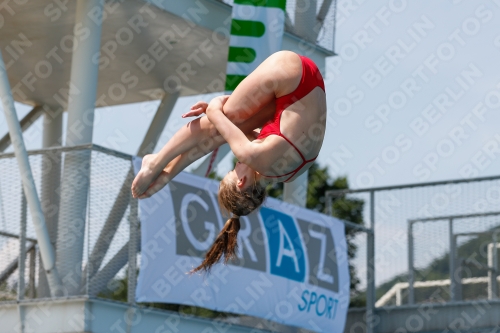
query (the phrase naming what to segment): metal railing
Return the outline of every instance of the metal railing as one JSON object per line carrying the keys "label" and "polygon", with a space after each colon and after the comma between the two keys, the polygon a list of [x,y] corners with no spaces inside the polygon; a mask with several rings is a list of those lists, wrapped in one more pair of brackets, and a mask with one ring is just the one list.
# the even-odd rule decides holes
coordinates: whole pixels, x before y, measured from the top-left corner
{"label": "metal railing", "polygon": [[[332,201],[337,198],[354,198],[365,201],[364,215],[367,226],[362,228],[355,224],[346,223],[346,226],[355,228],[366,233],[366,243],[362,237],[352,240],[358,248],[358,257],[352,261],[358,272],[367,273],[359,276],[366,294],[366,332],[374,332],[374,321],[372,317],[377,306],[394,305],[402,305],[407,298],[410,304],[415,303],[414,291],[435,286],[446,290],[446,294],[453,295],[452,291],[458,285],[490,285],[493,289],[490,294],[495,295],[495,288],[497,256],[492,254],[488,266],[489,276],[470,276],[457,280],[449,277],[450,272],[456,271],[463,266],[458,265],[455,253],[459,250],[459,246],[452,247],[457,238],[465,235],[491,233],[494,228],[500,227],[500,221],[492,220],[499,203],[497,196],[500,192],[500,176],[463,179],[351,190],[347,189],[330,191],[326,193],[327,214],[332,215]],[[461,218],[468,218],[467,223],[460,223],[451,234],[443,223],[443,215],[447,224],[450,217],[454,222]],[[427,228],[420,228],[418,234],[411,230],[415,225],[424,220],[442,222],[433,224],[427,224]],[[418,302],[447,302],[456,298],[441,297],[437,299],[419,299]],[[413,276],[417,268],[421,274],[419,282]],[[447,260],[446,270],[443,270],[443,263]],[[485,261],[489,258],[481,256],[481,261]]]}
{"label": "metal railing", "polygon": [[[74,264],[81,273],[81,281],[71,281],[79,284],[80,291],[77,296],[109,296],[126,287],[128,288],[127,302],[133,304],[136,279],[136,259],[140,244],[140,239],[137,200],[131,197],[130,190],[133,175],[132,156],[92,144],[72,147],[61,147],[33,150],[28,153],[36,185],[42,204],[48,226],[52,231],[51,243],[55,246],[57,255],[58,242],[65,241],[57,238],[57,226],[62,223],[85,223],[84,234],[78,236],[83,238],[82,261]],[[46,298],[50,296],[36,241],[35,232],[22,190],[19,171],[13,153],[5,153],[0,156],[0,299]],[[60,213],[59,207],[53,203],[61,193],[60,186],[54,187],[50,184],[58,184],[61,174],[57,171],[68,156],[82,153],[90,154],[89,188],[84,221],[67,221]],[[73,184],[78,191],[79,179],[74,179]],[[127,286],[118,285],[127,278]],[[61,277],[67,283],[71,276]],[[66,296],[64,290],[60,296]]]}
{"label": "metal railing", "polygon": [[[477,283],[488,282],[488,299],[496,298],[498,286],[496,282],[497,274],[497,256],[496,251],[492,251],[491,256],[488,252],[487,260],[492,263],[483,267],[488,270],[489,278],[468,278],[463,279],[460,275],[462,268],[457,257],[457,238],[461,236],[475,236],[492,234],[493,248],[497,248],[496,234],[500,231],[487,231],[481,232],[471,231],[458,233],[454,233],[453,224],[458,220],[485,217],[500,216],[500,212],[487,212],[483,213],[442,216],[427,218],[412,219],[408,220],[408,304],[415,304],[415,294],[414,290],[415,280],[414,257],[414,246],[413,227],[415,223],[433,222],[440,221],[448,221],[449,251],[449,279],[441,281],[448,281],[449,289],[450,301],[457,301],[462,300],[461,284],[473,284],[475,280]],[[432,286],[429,282],[426,286]]]}
{"label": "metal railing", "polygon": [[[373,204],[375,193],[374,191],[369,191],[369,219],[370,223],[368,227],[357,224],[344,219],[343,222],[346,227],[364,233],[366,240],[366,257],[365,261],[366,269],[366,305],[365,328],[367,333],[373,333],[373,326],[368,324],[374,321],[373,320],[375,307],[375,283],[374,285],[375,277],[374,257],[375,253],[375,234],[374,230],[375,216],[375,207]],[[333,200],[341,198],[347,193],[346,190],[338,190],[334,191],[327,191],[325,200],[326,214],[332,216],[333,214]]]}

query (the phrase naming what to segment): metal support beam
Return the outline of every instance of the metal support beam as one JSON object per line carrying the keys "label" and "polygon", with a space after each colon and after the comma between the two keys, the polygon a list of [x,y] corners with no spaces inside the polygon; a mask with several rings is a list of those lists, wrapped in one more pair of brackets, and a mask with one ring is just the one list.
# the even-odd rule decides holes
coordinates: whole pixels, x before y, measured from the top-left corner
{"label": "metal support beam", "polygon": [[[68,100],[68,118],[65,145],[70,146],[92,143],[94,114],[98,79],[98,63],[94,56],[99,53],[102,27],[101,16],[90,15],[91,12],[103,12],[103,0],[78,0],[76,4],[75,23],[75,29],[86,29],[89,33],[88,38],[80,40],[72,55],[70,82],[70,88]],[[57,241],[57,266],[60,272],[68,296],[78,295],[80,291],[83,252],[89,182],[90,176],[91,150],[67,153],[64,159],[63,176],[61,187],[61,207],[59,213],[59,217]]]}
{"label": "metal support beam", "polygon": [[[56,251],[57,227],[59,211],[60,197],[56,190],[60,188],[61,159],[62,153],[47,151],[42,156],[42,164],[44,167],[44,171],[41,186],[41,194],[42,202],[46,203],[44,206],[48,208],[44,213],[50,240]],[[43,119],[43,130],[42,147],[47,148],[61,146],[62,137],[63,113],[63,109],[51,110],[46,106]],[[43,298],[50,296],[50,292],[45,274],[43,270],[39,270],[38,277],[38,297]]]}
{"label": "metal support beam", "polygon": [[[82,287],[88,291],[87,281],[92,281],[92,279],[99,269],[108,250],[112,240],[130,202],[130,188],[134,175],[132,166],[125,179],[109,214],[91,253],[87,264],[82,275]],[[161,134],[176,103],[179,96],[179,92],[172,94],[166,94],[163,98],[152,121],[143,141],[138,150],[137,156],[142,156],[152,153],[157,144]]]}
{"label": "metal support beam", "polygon": [[98,271],[107,252],[119,225],[129,205],[130,199],[131,198],[130,191],[131,184],[134,177],[133,169],[130,169],[126,176],[105,223],[100,232],[96,242],[89,257],[88,263],[85,267],[82,276],[82,292],[89,293],[89,290],[93,287],[87,285],[87,281],[91,281]]}
{"label": "metal support beam", "polygon": [[141,144],[137,152],[137,156],[143,157],[147,154],[151,154],[154,150],[157,144],[161,134],[165,127],[165,126],[180,95],[180,91],[171,94],[165,93],[165,94],[161,102]]}
{"label": "metal support beam", "polygon": [[17,269],[19,264],[19,261],[16,257],[0,274],[0,284],[4,283],[16,270]]}
{"label": "metal support beam", "polygon": [[[316,40],[318,36],[318,35],[324,24],[324,21],[332,4],[333,0],[323,0],[316,18],[317,22],[314,31],[316,35]],[[334,11],[333,19],[335,20],[335,15],[336,13]],[[336,3],[334,3],[335,8],[334,9],[335,11],[336,7]],[[334,23],[334,30],[335,28],[335,22]],[[335,34],[334,32],[333,37]]]}
{"label": "metal support beam", "polygon": [[[105,289],[108,283],[127,263],[129,259],[129,243],[128,241],[102,269],[98,271],[92,279],[89,285],[89,296],[96,296],[97,294]],[[139,252],[141,248],[141,236],[139,231],[137,234],[137,251]]]}
{"label": "metal support beam", "polygon": [[[20,122],[21,131],[23,132],[31,126],[43,113],[43,108],[40,106],[35,106]],[[6,150],[11,143],[11,141],[9,133],[8,133],[1,138],[0,139],[0,152],[2,152]]]}
{"label": "metal support beam", "polygon": [[408,281],[409,285],[408,294],[408,304],[415,304],[414,281],[415,283],[414,268],[414,249],[413,226],[413,222],[408,221]]}
{"label": "metal support beam", "polygon": [[52,247],[46,226],[40,201],[37,194],[35,184],[21,130],[14,104],[9,82],[2,56],[0,51],[0,97],[2,101],[6,120],[9,128],[9,131],[20,171],[24,191],[35,228],[40,249],[44,268],[48,277],[52,295],[55,295],[56,289],[60,288],[61,282],[55,264],[55,255],[53,247]]}
{"label": "metal support beam", "polygon": [[307,196],[308,180],[308,170],[307,170],[292,182],[288,183],[284,183],[283,201],[302,207],[306,207]]}
{"label": "metal support beam", "polygon": [[375,320],[374,316],[375,304],[376,300],[375,293],[375,241],[374,237],[375,223],[375,192],[370,190],[370,228],[372,232],[367,234],[367,280],[366,303],[366,328],[367,326],[366,333],[371,333],[375,332]]}
{"label": "metal support beam", "polygon": [[[20,236],[15,234],[7,233],[9,232],[0,231],[0,236],[3,236],[13,238],[19,238]],[[36,243],[36,239],[26,237],[26,240],[31,242]]]}
{"label": "metal support beam", "polygon": [[[17,269],[19,264],[19,260],[20,259],[16,258],[0,273],[0,285],[6,281]],[[31,245],[27,247],[26,252],[29,252],[35,249],[35,244],[37,243],[32,243]]]}

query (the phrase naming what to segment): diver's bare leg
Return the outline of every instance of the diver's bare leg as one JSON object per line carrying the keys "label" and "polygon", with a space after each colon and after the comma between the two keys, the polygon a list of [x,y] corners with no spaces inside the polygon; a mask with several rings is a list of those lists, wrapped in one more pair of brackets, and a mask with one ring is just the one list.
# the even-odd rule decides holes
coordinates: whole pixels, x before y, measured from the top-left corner
{"label": "diver's bare leg", "polygon": [[[205,145],[202,150],[198,147],[192,147],[189,151],[178,156],[171,161],[161,172],[148,188],[139,198],[141,199],[150,197],[160,190],[174,178],[179,173],[192,163],[203,156],[219,147],[226,142],[224,140],[215,130],[215,128],[208,120],[207,116],[201,119],[202,122],[208,121],[207,124],[202,124],[202,126],[207,126],[212,128],[213,132],[213,139],[210,145]],[[254,129],[261,127],[270,119],[274,113],[274,103],[270,103],[258,114],[244,122],[238,126],[245,134],[251,136]]]}

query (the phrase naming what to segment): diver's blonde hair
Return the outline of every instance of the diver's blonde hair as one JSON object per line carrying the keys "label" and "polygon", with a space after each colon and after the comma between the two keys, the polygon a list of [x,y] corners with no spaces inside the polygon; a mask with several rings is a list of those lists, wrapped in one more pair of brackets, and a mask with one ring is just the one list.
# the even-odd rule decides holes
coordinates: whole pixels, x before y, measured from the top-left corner
{"label": "diver's blonde hair", "polygon": [[240,228],[240,216],[246,216],[259,207],[265,199],[266,195],[266,190],[264,186],[258,182],[255,183],[244,190],[240,190],[234,180],[224,178],[220,183],[218,195],[218,200],[221,210],[233,215],[226,222],[213,244],[206,254],[202,263],[190,272],[193,273],[200,271],[209,272],[212,266],[224,258],[224,263],[235,257],[235,252],[237,248],[237,235]]}

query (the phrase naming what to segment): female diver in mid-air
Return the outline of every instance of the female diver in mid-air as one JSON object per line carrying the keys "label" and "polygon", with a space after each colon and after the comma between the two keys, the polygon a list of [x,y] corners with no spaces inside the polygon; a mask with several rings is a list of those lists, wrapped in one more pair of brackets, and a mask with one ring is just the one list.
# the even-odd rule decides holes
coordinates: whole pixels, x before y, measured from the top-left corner
{"label": "female diver in mid-air", "polygon": [[[142,166],[132,185],[133,198],[147,198],[157,192],[192,162],[227,142],[238,161],[234,169],[228,173],[220,183],[218,197],[219,205],[233,215],[225,224],[203,261],[193,272],[207,271],[223,257],[225,262],[234,257],[240,224],[239,217],[247,215],[260,206],[266,196],[265,186],[272,182],[291,182],[310,167],[318,155],[323,141],[326,123],[326,99],[323,79],[317,67],[310,59],[288,51],[280,51],[270,56],[239,84],[231,95],[216,97],[210,103],[198,102],[183,117],[197,116],[206,113],[206,117],[197,118],[181,128],[157,154],[147,155],[143,158]],[[254,129],[261,128],[260,133]]]}

